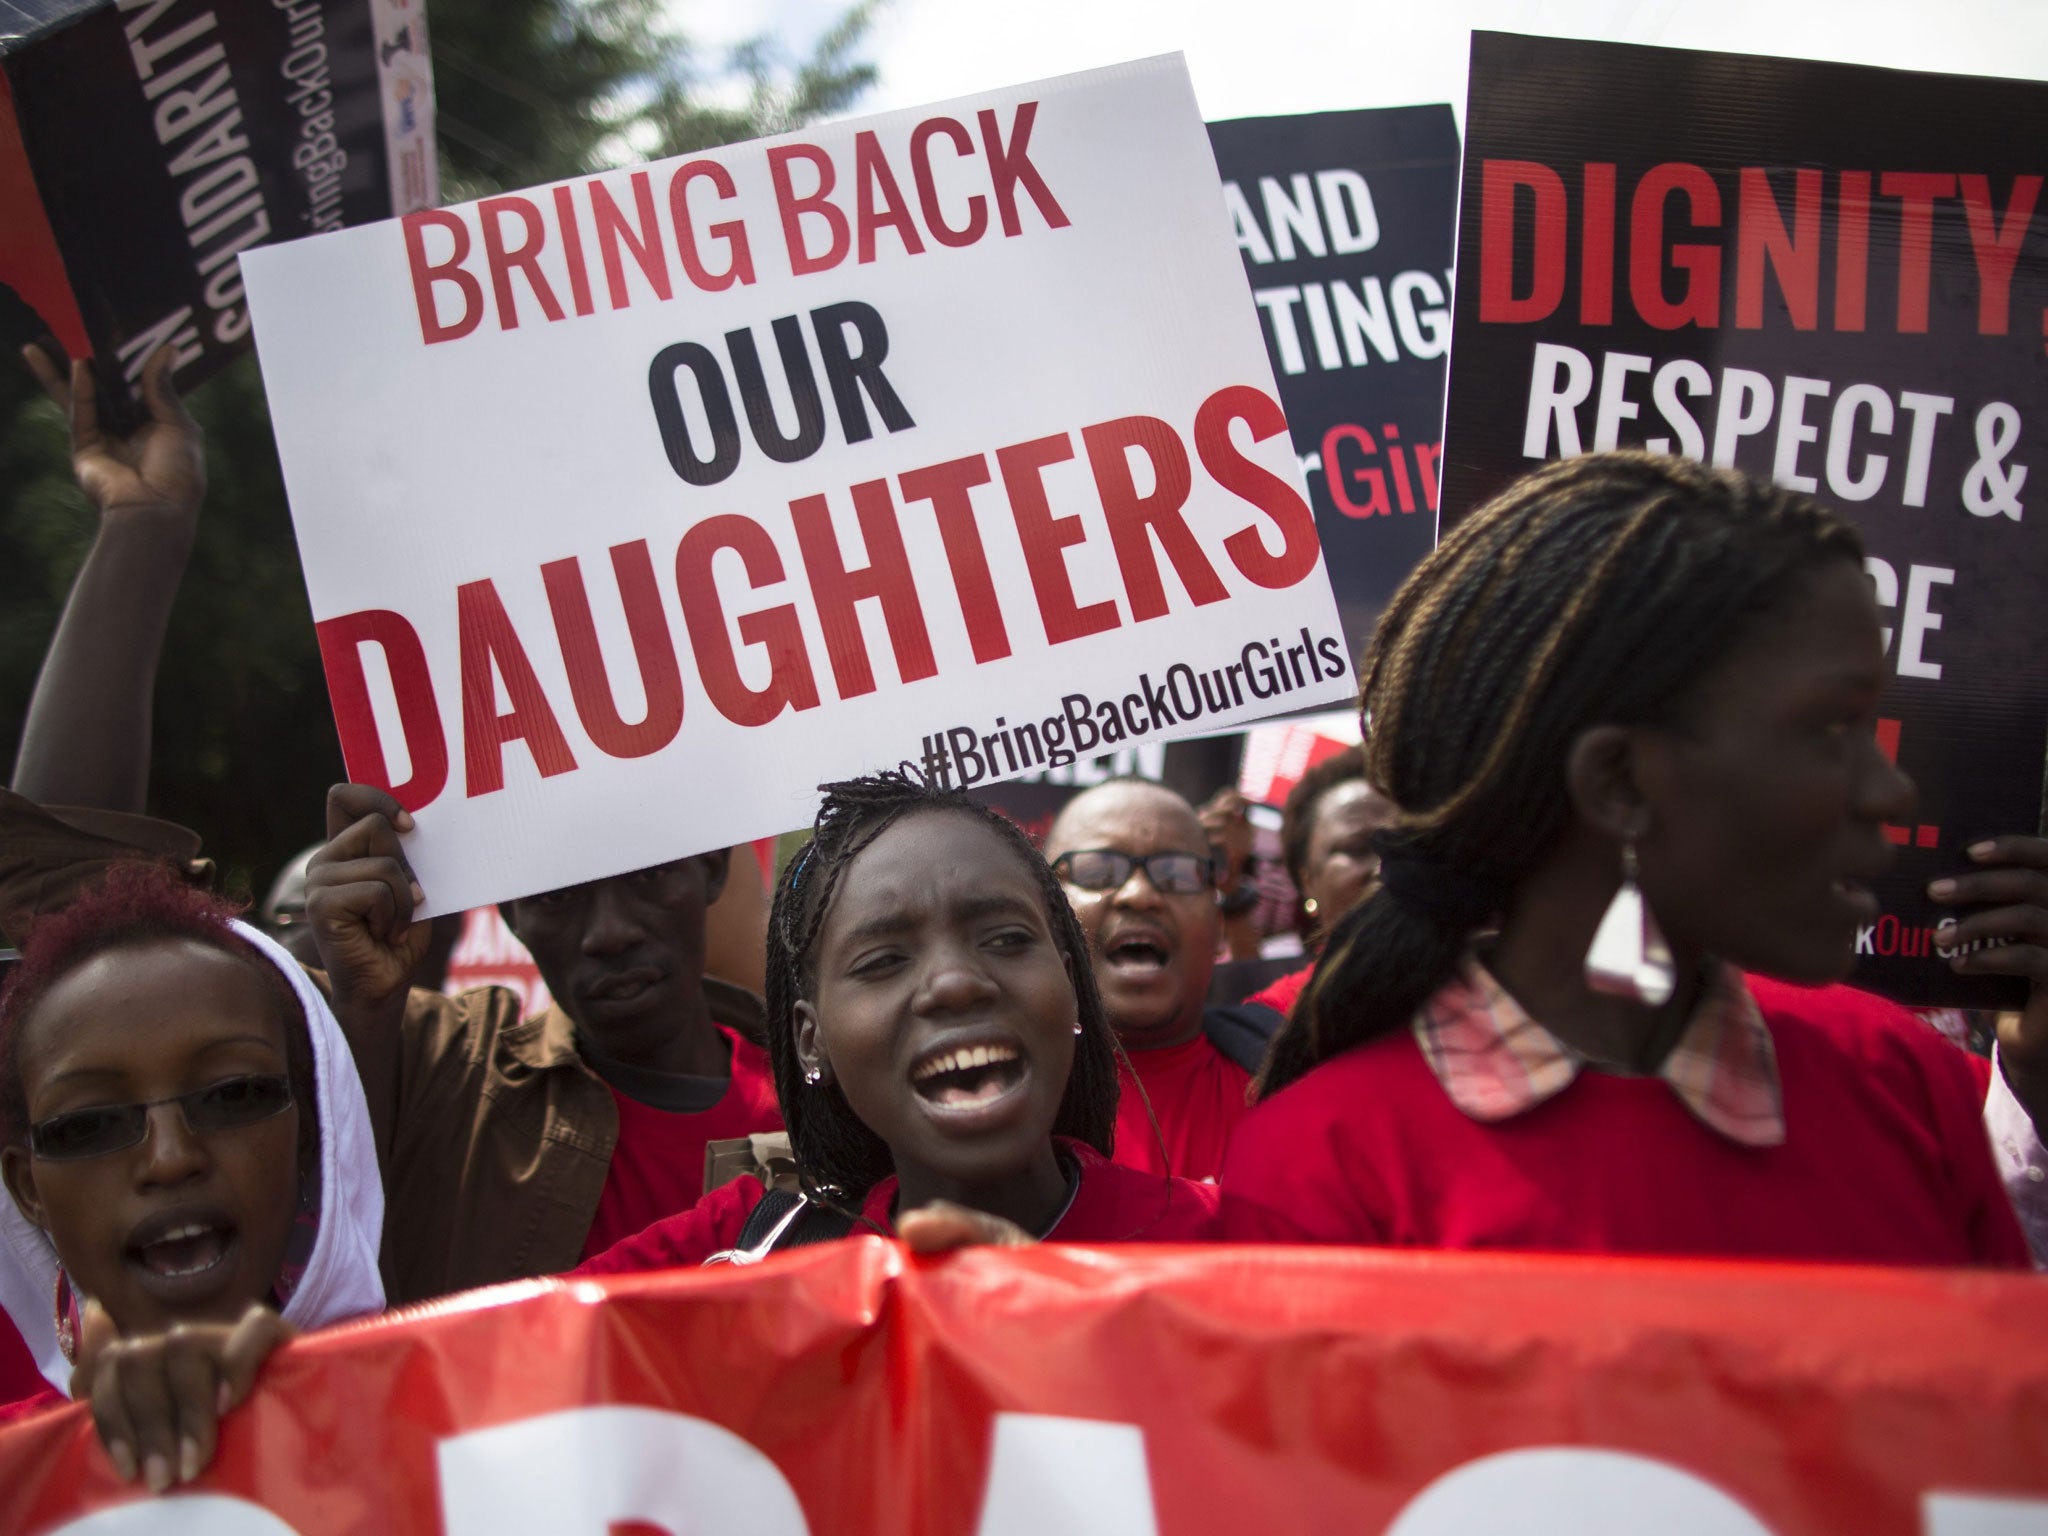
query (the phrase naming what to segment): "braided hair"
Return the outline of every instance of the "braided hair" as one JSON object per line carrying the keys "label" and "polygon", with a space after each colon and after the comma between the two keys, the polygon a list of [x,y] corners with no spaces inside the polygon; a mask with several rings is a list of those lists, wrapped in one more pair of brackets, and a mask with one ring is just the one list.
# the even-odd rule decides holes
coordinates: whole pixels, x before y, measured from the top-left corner
{"label": "braided hair", "polygon": [[1674,724],[1700,680],[1760,617],[1778,610],[1817,567],[1863,556],[1857,533],[1814,499],[1726,470],[1640,452],[1606,452],[1555,463],[1531,473],[1463,521],[1405,581],[1382,616],[1360,672],[1367,778],[1403,809],[1399,822],[1375,840],[1384,857],[1382,884],[1336,925],[1312,978],[1270,1051],[1256,1090],[1265,1097],[1342,1051],[1407,1025],[1418,1006],[1454,977],[1472,933],[1504,910],[1514,889],[1550,855],[1571,824],[1564,765],[1573,740],[1594,724]]}
{"label": "braided hair", "polygon": [[1107,1157],[1112,1152],[1118,1093],[1117,1046],[1090,967],[1088,943],[1059,882],[1025,834],[998,811],[957,789],[935,787],[906,768],[825,785],[812,839],[790,862],[777,883],[768,928],[765,994],[768,1044],[783,1116],[806,1191],[826,1203],[856,1206],[874,1184],[895,1172],[889,1147],[855,1113],[837,1082],[805,1083],[796,1048],[795,1004],[816,995],[816,948],[841,880],[855,859],[904,816],[937,812],[966,816],[995,833],[1029,872],[1041,891],[1053,942],[1061,950],[1077,1002],[1081,1032],[1052,1133],[1087,1143]]}

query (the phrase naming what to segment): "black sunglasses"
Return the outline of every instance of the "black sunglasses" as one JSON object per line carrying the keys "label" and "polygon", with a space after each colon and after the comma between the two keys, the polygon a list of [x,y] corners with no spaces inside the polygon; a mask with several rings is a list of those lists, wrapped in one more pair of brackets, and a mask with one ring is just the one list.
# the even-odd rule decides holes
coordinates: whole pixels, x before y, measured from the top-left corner
{"label": "black sunglasses", "polygon": [[1067,851],[1051,862],[1053,870],[1064,882],[1086,891],[1106,891],[1118,889],[1128,881],[1134,869],[1142,867],[1154,889],[1163,894],[1194,894],[1213,886],[1216,875],[1215,860],[1210,856],[1179,852],[1166,852],[1140,857],[1109,849]]}
{"label": "black sunglasses", "polygon": [[288,1076],[252,1074],[233,1077],[187,1093],[145,1103],[95,1107],[60,1113],[30,1127],[30,1145],[35,1156],[47,1161],[81,1160],[115,1152],[138,1145],[146,1136],[149,1110],[161,1104],[177,1104],[191,1133],[206,1134],[246,1127],[277,1117],[293,1105],[294,1097]]}

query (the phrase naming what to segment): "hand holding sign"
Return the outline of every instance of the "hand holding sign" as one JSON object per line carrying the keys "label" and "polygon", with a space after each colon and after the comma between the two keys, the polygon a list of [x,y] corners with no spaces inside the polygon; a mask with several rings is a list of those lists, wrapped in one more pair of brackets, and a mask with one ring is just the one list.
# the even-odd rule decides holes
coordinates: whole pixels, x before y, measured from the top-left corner
{"label": "hand holding sign", "polygon": [[172,380],[176,351],[168,345],[158,348],[144,365],[142,384],[149,419],[124,438],[103,431],[99,423],[96,391],[90,363],[83,359],[72,361],[68,382],[40,347],[24,346],[23,358],[66,419],[70,430],[74,472],[81,487],[107,520],[153,517],[188,526],[195,517],[207,486],[202,433],[177,396]]}
{"label": "hand holding sign", "polygon": [[2031,985],[2025,1010],[2001,1016],[1998,1037],[2000,1063],[2009,1086],[2039,1128],[2048,1129],[2048,838],[2012,835],[1977,842],[1967,852],[1980,867],[1976,872],[1936,880],[1927,888],[1930,899],[1947,907],[1972,910],[1935,930],[1934,944],[1958,973],[2025,977]]}

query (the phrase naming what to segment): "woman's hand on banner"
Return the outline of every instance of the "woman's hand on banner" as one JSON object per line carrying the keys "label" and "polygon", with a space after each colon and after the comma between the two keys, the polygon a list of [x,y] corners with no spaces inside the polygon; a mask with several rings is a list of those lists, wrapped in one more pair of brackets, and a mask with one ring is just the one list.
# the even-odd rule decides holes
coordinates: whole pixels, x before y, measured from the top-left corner
{"label": "woman's hand on banner", "polygon": [[896,1222],[897,1235],[912,1252],[927,1254],[945,1252],[968,1246],[1024,1247],[1034,1245],[1038,1241],[1013,1221],[941,1199],[903,1214]]}
{"label": "woman's hand on banner", "polygon": [[90,1401],[96,1428],[118,1475],[131,1482],[140,1476],[155,1493],[194,1479],[211,1463],[216,1449],[219,1420],[248,1396],[260,1367],[277,1347],[295,1336],[295,1328],[273,1309],[253,1303],[235,1324],[180,1324],[163,1333],[122,1339],[99,1302],[87,1300],[82,1311],[79,1355],[72,1381],[72,1397]]}
{"label": "woman's hand on banner", "polygon": [[1967,909],[1952,926],[1937,927],[1933,942],[1960,975],[2024,975],[2032,985],[2023,1011],[2001,1015],[1998,1027],[1999,1060],[2008,1085],[2048,1140],[2048,838],[2015,834],[1979,841],[1966,851],[1977,868],[1969,873],[1938,879],[1929,886],[1930,899],[1947,906]]}
{"label": "woman's hand on banner", "polygon": [[181,402],[172,380],[177,351],[168,344],[157,349],[144,364],[141,382],[148,418],[126,437],[115,436],[100,427],[95,381],[89,361],[73,360],[67,380],[50,357],[34,345],[22,348],[22,355],[42,386],[66,418],[71,437],[73,470],[80,486],[107,521],[151,521],[193,524],[205,492],[206,472],[202,432]]}

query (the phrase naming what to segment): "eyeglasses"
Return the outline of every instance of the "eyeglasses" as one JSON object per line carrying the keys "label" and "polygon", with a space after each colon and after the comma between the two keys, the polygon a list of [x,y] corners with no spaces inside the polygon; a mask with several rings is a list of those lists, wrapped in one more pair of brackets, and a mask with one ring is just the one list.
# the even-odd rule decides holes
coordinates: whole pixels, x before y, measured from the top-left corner
{"label": "eyeglasses", "polygon": [[1142,867],[1154,889],[1163,894],[1193,894],[1212,887],[1216,878],[1215,860],[1210,856],[1179,852],[1166,852],[1140,857],[1109,849],[1066,851],[1052,862],[1052,868],[1063,881],[1085,891],[1110,891],[1124,886],[1135,869]]}
{"label": "eyeglasses", "polygon": [[29,1128],[33,1155],[47,1161],[85,1160],[138,1145],[146,1136],[149,1110],[159,1105],[177,1103],[190,1132],[204,1134],[239,1129],[277,1117],[293,1105],[294,1097],[288,1076],[251,1074],[233,1077],[181,1095],[143,1103],[87,1108],[51,1116]]}

